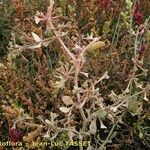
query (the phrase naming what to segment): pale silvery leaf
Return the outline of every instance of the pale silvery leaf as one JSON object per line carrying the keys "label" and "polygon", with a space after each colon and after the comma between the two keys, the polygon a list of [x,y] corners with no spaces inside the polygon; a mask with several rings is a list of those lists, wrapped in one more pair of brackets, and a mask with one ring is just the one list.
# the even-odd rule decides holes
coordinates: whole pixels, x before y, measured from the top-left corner
{"label": "pale silvery leaf", "polygon": [[62,100],[64,103],[64,104],[68,106],[68,105],[72,105],[74,103],[71,97],[69,96],[64,96],[63,95]]}
{"label": "pale silvery leaf", "polygon": [[48,128],[48,131],[46,133],[43,137],[48,139],[49,137],[50,139],[50,132]]}
{"label": "pale silvery leaf", "polygon": [[58,131],[53,134],[52,133],[52,137],[48,140],[52,140],[51,141],[55,139],[58,135],[59,132]]}
{"label": "pale silvery leaf", "polygon": [[38,35],[33,32],[31,33],[33,37],[36,42],[41,42],[42,40]]}
{"label": "pale silvery leaf", "polygon": [[135,81],[136,86],[141,89],[143,89],[142,84],[139,83]]}
{"label": "pale silvery leaf", "polygon": [[86,109],[86,112],[89,118],[91,116],[91,112],[90,114],[91,110],[92,109]]}
{"label": "pale silvery leaf", "polygon": [[78,51],[82,51],[83,50],[82,47],[78,46],[80,45],[75,44],[75,48],[74,46],[73,50]]}
{"label": "pale silvery leaf", "polygon": [[107,129],[107,128],[103,123],[101,120],[102,119],[99,119],[100,121],[101,126],[100,124],[101,128],[102,129]]}
{"label": "pale silvery leaf", "polygon": [[75,132],[70,131],[68,132],[68,136],[71,142],[72,140],[73,142],[73,136],[74,138],[76,134],[73,133]]}
{"label": "pale silvery leaf", "polygon": [[35,23],[38,24],[41,20],[38,16],[35,16]]}
{"label": "pale silvery leaf", "polygon": [[108,76],[108,72],[106,71],[102,76],[100,79],[95,82],[95,85],[99,83],[100,82],[105,79],[109,79],[111,77]]}
{"label": "pale silvery leaf", "polygon": [[96,119],[93,119],[89,127],[90,129],[89,128],[89,133],[94,134],[96,134],[97,130]]}
{"label": "pale silvery leaf", "polygon": [[0,63],[0,69],[7,69],[7,67],[2,63]]}
{"label": "pale silvery leaf", "polygon": [[58,114],[51,112],[51,122],[55,122],[54,121],[58,116]]}
{"label": "pale silvery leaf", "polygon": [[127,87],[124,92],[125,93],[129,93],[130,92],[129,87]]}
{"label": "pale silvery leaf", "polygon": [[117,112],[119,106],[113,106],[115,107],[110,107],[110,108],[113,112]]}
{"label": "pale silvery leaf", "polygon": [[114,132],[113,132],[109,139],[110,139],[111,142],[112,140],[112,139],[116,137],[117,133],[116,131]]}
{"label": "pale silvery leaf", "polygon": [[50,125],[51,124],[50,120],[46,119],[45,122]]}
{"label": "pale silvery leaf", "polygon": [[79,72],[82,74],[87,77],[88,77],[88,73],[83,72]]}
{"label": "pale silvery leaf", "polygon": [[74,94],[81,93],[79,92],[83,89],[82,88],[74,86],[74,89],[72,90],[73,94]]}
{"label": "pale silvery leaf", "polygon": [[35,23],[37,24],[41,21],[45,20],[46,19],[43,13],[38,11],[37,11],[36,15],[34,19],[35,19]]}
{"label": "pale silvery leaf", "polygon": [[147,94],[148,93],[144,92],[144,98],[142,98],[146,101],[149,101],[148,97],[147,99]]}
{"label": "pale silvery leaf", "polygon": [[111,89],[111,93],[107,96],[110,98],[114,101],[116,101],[118,98],[117,94],[112,90]]}
{"label": "pale silvery leaf", "polygon": [[38,119],[46,125],[45,121],[43,120],[42,116],[38,115],[40,116],[37,116],[37,120]]}
{"label": "pale silvery leaf", "polygon": [[47,42],[43,42],[43,46],[47,47],[49,45],[50,41],[45,41]]}
{"label": "pale silvery leaf", "polygon": [[60,107],[59,110],[64,113],[68,113],[70,110],[70,108],[64,107]]}
{"label": "pale silvery leaf", "polygon": [[42,46],[42,42],[38,43],[37,45],[29,46],[28,49],[33,49],[40,48]]}
{"label": "pale silvery leaf", "polygon": [[54,4],[54,0],[50,0],[50,6],[53,6]]}
{"label": "pale silvery leaf", "polygon": [[88,84],[87,79],[82,85],[83,88],[88,88]]}
{"label": "pale silvery leaf", "polygon": [[55,84],[57,88],[63,89],[65,85],[66,81],[65,79],[61,79],[60,81],[56,81]]}
{"label": "pale silvery leaf", "polygon": [[109,79],[111,77],[107,74],[109,73],[106,71],[103,76],[104,76],[104,79]]}
{"label": "pale silvery leaf", "polygon": [[105,118],[107,114],[107,112],[106,111],[98,110],[94,112],[93,111],[92,115],[99,118]]}
{"label": "pale silvery leaf", "polygon": [[17,59],[15,58],[19,55],[15,52],[10,52],[7,57],[8,61],[12,62],[13,59]]}

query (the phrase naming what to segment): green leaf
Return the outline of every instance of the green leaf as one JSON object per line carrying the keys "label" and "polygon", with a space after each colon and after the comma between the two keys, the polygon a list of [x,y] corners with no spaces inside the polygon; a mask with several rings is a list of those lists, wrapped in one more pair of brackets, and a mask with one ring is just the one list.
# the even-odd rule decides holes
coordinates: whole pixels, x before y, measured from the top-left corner
{"label": "green leaf", "polygon": [[106,111],[98,110],[93,113],[91,114],[94,116],[98,118],[101,118],[102,119],[106,117],[107,113]]}

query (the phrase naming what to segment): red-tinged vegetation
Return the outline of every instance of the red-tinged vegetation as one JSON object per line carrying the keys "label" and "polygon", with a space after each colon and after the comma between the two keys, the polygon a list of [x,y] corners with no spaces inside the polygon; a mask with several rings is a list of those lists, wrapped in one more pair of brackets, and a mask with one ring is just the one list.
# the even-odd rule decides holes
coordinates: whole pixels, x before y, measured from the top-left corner
{"label": "red-tinged vegetation", "polygon": [[97,0],[97,4],[99,8],[100,7],[105,10],[111,9],[110,8],[110,0]]}
{"label": "red-tinged vegetation", "polygon": [[141,25],[144,21],[144,16],[142,12],[141,11],[141,5],[140,1],[137,1],[134,7],[134,14],[133,12],[135,20],[138,25]]}
{"label": "red-tinged vegetation", "polygon": [[9,137],[10,141],[14,142],[18,142],[22,140],[22,138],[24,135],[24,133],[20,131],[19,131],[16,129],[12,127],[13,128],[9,128]]}

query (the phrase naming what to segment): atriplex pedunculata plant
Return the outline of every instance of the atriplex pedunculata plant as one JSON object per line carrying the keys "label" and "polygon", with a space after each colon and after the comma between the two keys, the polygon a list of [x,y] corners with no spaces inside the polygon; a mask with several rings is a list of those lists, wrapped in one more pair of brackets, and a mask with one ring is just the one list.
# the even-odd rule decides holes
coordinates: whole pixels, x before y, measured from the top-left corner
{"label": "atriplex pedunculata plant", "polygon": [[105,42],[101,41],[99,41],[99,37],[94,38],[91,36],[87,37],[86,40],[91,42],[85,46],[80,46],[75,43],[73,49],[78,53],[74,53],[70,51],[70,48],[68,48],[63,40],[62,36],[64,36],[68,33],[63,33],[61,27],[65,27],[65,25],[60,25],[56,24],[56,20],[61,16],[53,16],[55,15],[55,11],[53,10],[54,6],[54,1],[50,0],[50,6],[48,7],[46,15],[45,15],[41,12],[37,12],[36,16],[35,17],[35,21],[37,24],[41,21],[47,22],[46,23],[46,32],[48,33],[52,33],[53,36],[49,38],[43,39],[40,38],[37,34],[33,33],[32,34],[34,40],[38,43],[35,45],[27,47],[30,49],[40,48],[42,46],[48,46],[52,39],[54,39],[59,43],[63,50],[65,54],[67,54],[69,62],[67,63],[60,63],[62,64],[60,68],[58,68],[57,77],[61,80],[54,82],[58,89],[59,88],[64,88],[65,84],[65,83],[69,78],[74,80],[74,88],[73,92],[76,96],[76,102],[73,102],[72,106],[68,108],[69,107],[60,107],[60,111],[70,114],[74,107],[78,108],[83,121],[82,131],[84,132],[86,129],[88,124],[89,118],[86,117],[85,111],[83,108],[85,104],[89,99],[89,94],[91,93],[93,94],[97,93],[97,89],[95,89],[95,86],[100,82],[105,79],[110,79],[106,71],[104,75],[94,82],[90,81],[90,87],[87,88],[89,89],[84,90],[83,88],[79,86],[79,76],[80,74],[86,76],[88,79],[88,73],[82,72],[82,69],[85,62],[85,55],[87,51],[97,49],[105,46]]}
{"label": "atriplex pedunculata plant", "polygon": [[[33,33],[32,34],[34,40],[38,43],[35,45],[27,47],[30,49],[34,49],[39,48],[42,46],[48,46],[52,39],[53,39],[59,43],[59,44],[62,48],[64,53],[67,54],[69,62],[65,63],[61,63],[61,67],[57,69],[56,77],[60,80],[55,82],[55,85],[57,89],[63,89],[68,79],[74,80],[73,81],[74,85],[74,89],[72,91],[73,95],[75,95],[74,99],[75,99],[73,103],[72,99],[68,96],[63,96],[64,102],[65,104],[70,102],[71,106],[72,107],[61,107],[59,108],[61,112],[66,113],[68,116],[68,123],[70,119],[72,115],[72,113],[74,109],[78,109],[83,122],[82,127],[82,128],[79,133],[84,133],[89,125],[91,135],[96,133],[96,120],[91,117],[86,111],[85,113],[84,105],[93,97],[99,104],[100,95],[98,91],[100,89],[96,89],[96,85],[100,82],[105,79],[109,79],[107,72],[103,73],[105,74],[97,80],[93,82],[93,81],[88,79],[83,83],[83,87],[81,86],[79,84],[79,75],[84,75],[87,79],[88,77],[88,73],[83,72],[82,70],[84,65],[86,61],[85,56],[86,52],[92,50],[100,48],[105,46],[105,42],[101,41],[98,40],[101,38],[94,38],[90,36],[86,38],[85,37],[86,41],[91,41],[85,46],[80,46],[75,43],[73,48],[68,48],[63,40],[63,35],[64,37],[67,33],[62,32],[62,27],[65,27],[65,25],[60,25],[57,23],[57,19],[61,16],[53,16],[55,15],[55,11],[53,9],[54,5],[54,1],[50,0],[50,6],[48,7],[46,15],[45,15],[41,12],[37,12],[36,16],[35,17],[35,21],[37,24],[41,21],[44,21],[46,24],[46,32],[48,33],[52,33],[53,36],[49,38],[43,39],[40,38],[37,34]],[[71,129],[71,126],[68,124],[68,128]],[[103,106],[100,106],[102,110],[103,110]],[[74,53],[70,51],[73,49]],[[70,135],[70,140],[72,140],[72,138]],[[84,86],[85,86],[87,87],[85,89]],[[93,131],[93,127],[94,125],[94,129]]]}

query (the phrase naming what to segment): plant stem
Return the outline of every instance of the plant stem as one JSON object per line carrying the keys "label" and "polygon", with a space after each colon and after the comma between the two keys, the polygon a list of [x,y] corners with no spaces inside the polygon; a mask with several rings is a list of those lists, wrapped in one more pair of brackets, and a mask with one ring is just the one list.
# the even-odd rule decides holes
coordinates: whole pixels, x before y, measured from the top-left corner
{"label": "plant stem", "polygon": [[[80,66],[81,63],[79,62],[82,62],[77,60],[74,65],[75,65],[75,76],[74,83],[76,88],[78,89],[79,88],[78,83],[78,77],[80,72],[81,66],[80,68],[81,64]],[[83,110],[83,108],[79,106],[79,111],[83,120],[83,126],[82,130],[84,131],[86,127],[87,121],[87,119]],[[76,93],[78,103],[80,106],[81,100],[80,95],[78,91],[77,94]]]}
{"label": "plant stem", "polygon": [[[71,58],[74,62],[76,59],[75,57],[68,49],[58,34],[56,30],[53,31],[57,39],[63,48]],[[55,28],[51,21],[50,20],[49,26],[53,29],[55,29]]]}
{"label": "plant stem", "polygon": [[[79,59],[75,58],[75,57],[68,49],[58,34],[56,30],[54,30],[54,33],[57,39],[63,48],[67,53],[73,61],[75,68],[75,74],[74,83],[76,88],[78,89],[78,77],[80,72],[81,66],[81,61],[82,57],[77,58]],[[79,107],[79,111],[83,120],[83,126],[82,130],[84,131],[86,127],[87,123],[87,120],[84,112],[82,107]],[[78,91],[77,93],[77,100],[80,105],[81,102],[80,95]],[[49,22],[49,24],[50,28],[55,29],[53,24],[51,23],[53,22]]]}
{"label": "plant stem", "polygon": [[111,137],[116,126],[120,120],[120,118],[122,118],[124,116],[125,112],[123,112],[121,116],[119,118],[116,123],[114,123],[107,137],[103,143],[99,148],[98,150],[104,150],[105,145],[108,143]]}

